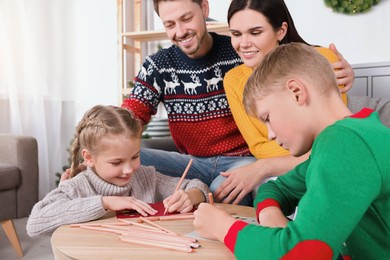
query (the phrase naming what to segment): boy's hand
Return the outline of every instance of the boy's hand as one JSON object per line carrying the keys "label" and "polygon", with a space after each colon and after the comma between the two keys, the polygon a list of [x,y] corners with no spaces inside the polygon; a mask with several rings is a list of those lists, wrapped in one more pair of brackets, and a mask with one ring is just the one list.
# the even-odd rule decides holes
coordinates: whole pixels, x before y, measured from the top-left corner
{"label": "boy's hand", "polygon": [[261,226],[270,227],[282,227],[282,228],[286,227],[288,223],[288,219],[285,217],[280,208],[272,206],[270,206],[260,211],[258,218],[259,218],[259,222]]}
{"label": "boy's hand", "polygon": [[163,203],[168,212],[174,212],[176,211],[182,213],[190,212],[193,208],[193,205],[189,195],[185,192],[182,190],[178,190],[172,195],[163,200]]}
{"label": "boy's hand", "polygon": [[136,210],[138,212],[143,216],[154,215],[158,212],[154,209],[148,204],[140,200],[138,200],[132,197],[107,196],[103,196],[102,201],[104,209],[108,210],[115,211],[130,209]]}
{"label": "boy's hand", "polygon": [[195,218],[193,224],[196,232],[200,235],[205,238],[212,239],[216,239],[223,242],[226,235],[228,231],[233,224],[236,220],[230,216],[227,212],[213,205],[206,203],[201,203],[198,208],[194,213]]}

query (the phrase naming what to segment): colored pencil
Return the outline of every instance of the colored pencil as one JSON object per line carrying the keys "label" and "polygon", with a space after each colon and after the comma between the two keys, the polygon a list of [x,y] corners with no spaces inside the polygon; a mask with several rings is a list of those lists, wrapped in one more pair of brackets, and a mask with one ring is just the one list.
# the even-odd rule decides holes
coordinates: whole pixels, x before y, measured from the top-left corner
{"label": "colored pencil", "polygon": [[213,205],[214,205],[213,193],[212,195],[211,191],[209,194],[208,192],[209,202],[212,206]]}
{"label": "colored pencil", "polygon": [[[188,172],[193,160],[191,158],[187,166],[180,179],[174,191],[175,194],[176,190],[177,192],[179,188]],[[165,208],[164,215],[165,215],[168,209],[169,208]]]}
{"label": "colored pencil", "polygon": [[142,217],[140,217],[140,219],[149,224],[162,230],[168,233],[174,234],[178,234],[177,233],[170,230],[157,224],[156,223],[146,219]]}
{"label": "colored pencil", "polygon": [[119,240],[126,242],[143,245],[152,246],[160,248],[175,250],[185,252],[193,252],[193,249],[189,246],[175,245],[166,243],[158,242],[151,240],[143,240],[139,238],[135,239],[134,239],[127,237],[125,238],[123,237]]}

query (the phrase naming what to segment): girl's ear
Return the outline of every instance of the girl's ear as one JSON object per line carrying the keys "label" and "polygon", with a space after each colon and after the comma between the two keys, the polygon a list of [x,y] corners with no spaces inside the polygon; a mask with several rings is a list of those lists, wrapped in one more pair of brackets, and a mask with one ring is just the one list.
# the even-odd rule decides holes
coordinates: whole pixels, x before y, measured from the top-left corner
{"label": "girl's ear", "polygon": [[308,97],[306,89],[304,85],[301,81],[294,79],[292,79],[286,82],[287,89],[296,103],[301,106],[302,105],[306,104],[307,100],[308,102]]}
{"label": "girl's ear", "polygon": [[84,160],[84,163],[89,167],[93,167],[93,157],[91,153],[86,149],[82,149],[82,156]]}

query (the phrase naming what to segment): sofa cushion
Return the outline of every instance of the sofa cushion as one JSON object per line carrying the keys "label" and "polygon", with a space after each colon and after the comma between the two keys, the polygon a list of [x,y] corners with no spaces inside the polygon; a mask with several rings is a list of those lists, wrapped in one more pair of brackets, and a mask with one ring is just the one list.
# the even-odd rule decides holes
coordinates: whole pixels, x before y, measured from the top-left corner
{"label": "sofa cushion", "polygon": [[348,108],[350,109],[352,113],[356,113],[360,111],[361,109],[365,107],[370,108],[378,112],[380,118],[383,124],[384,124],[389,127],[390,127],[390,100],[388,99],[377,98],[373,98],[366,96],[348,96]]}
{"label": "sofa cushion", "polygon": [[18,168],[12,165],[3,163],[0,163],[0,190],[5,190],[15,188],[20,182],[20,176]]}

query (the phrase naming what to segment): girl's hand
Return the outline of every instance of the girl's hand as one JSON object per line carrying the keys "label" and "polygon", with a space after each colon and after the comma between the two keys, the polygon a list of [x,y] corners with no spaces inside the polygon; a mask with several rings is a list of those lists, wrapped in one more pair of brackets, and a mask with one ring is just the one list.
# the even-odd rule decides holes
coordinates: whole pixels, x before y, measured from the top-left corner
{"label": "girl's hand", "polygon": [[200,235],[205,238],[212,239],[216,239],[223,242],[226,235],[228,231],[233,224],[236,220],[230,216],[227,212],[210,204],[206,203],[201,203],[198,208],[194,213],[195,218],[193,224],[196,232]]}
{"label": "girl's hand", "polygon": [[182,213],[190,212],[193,208],[193,204],[190,197],[187,193],[182,190],[178,190],[172,195],[163,200],[163,203],[168,212],[174,212],[176,211]]}
{"label": "girl's hand", "polygon": [[140,200],[138,200],[133,197],[108,196],[102,196],[102,201],[104,209],[113,211],[117,211],[122,210],[131,209],[135,210],[143,216],[154,215],[158,212],[154,209],[148,204]]}

